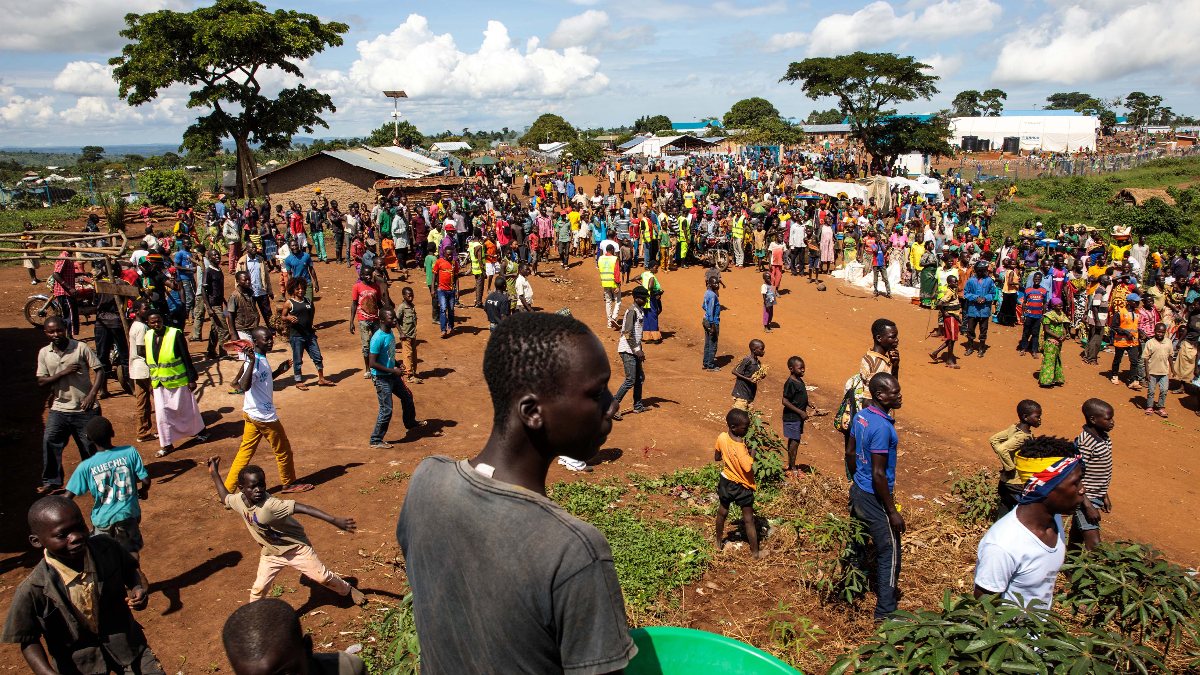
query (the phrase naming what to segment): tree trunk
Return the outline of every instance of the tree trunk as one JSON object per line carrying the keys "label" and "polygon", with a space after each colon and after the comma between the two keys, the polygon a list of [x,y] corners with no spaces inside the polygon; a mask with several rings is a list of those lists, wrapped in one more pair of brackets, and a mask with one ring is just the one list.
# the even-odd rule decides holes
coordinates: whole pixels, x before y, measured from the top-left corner
{"label": "tree trunk", "polygon": [[250,199],[258,193],[258,185],[256,181],[256,165],[254,159],[254,154],[246,136],[239,136],[235,138],[237,157],[237,183],[241,193],[237,198]]}

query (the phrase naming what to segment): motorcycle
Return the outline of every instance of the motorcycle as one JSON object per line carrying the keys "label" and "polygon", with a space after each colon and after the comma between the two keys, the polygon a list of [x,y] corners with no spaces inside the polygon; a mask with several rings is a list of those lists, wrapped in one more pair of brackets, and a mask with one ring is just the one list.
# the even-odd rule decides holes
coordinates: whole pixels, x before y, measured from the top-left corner
{"label": "motorcycle", "polygon": [[[57,296],[40,293],[29,296],[24,306],[23,313],[26,320],[34,327],[42,327],[47,317],[52,316],[64,316],[66,312]],[[97,308],[97,301],[95,289],[90,279],[80,277],[76,280],[74,297],[77,316],[75,321],[80,321],[84,316],[95,315]]]}
{"label": "motorcycle", "polygon": [[709,264],[714,268],[721,272],[725,272],[729,267],[732,259],[728,237],[706,237],[704,250],[701,255],[701,259]]}

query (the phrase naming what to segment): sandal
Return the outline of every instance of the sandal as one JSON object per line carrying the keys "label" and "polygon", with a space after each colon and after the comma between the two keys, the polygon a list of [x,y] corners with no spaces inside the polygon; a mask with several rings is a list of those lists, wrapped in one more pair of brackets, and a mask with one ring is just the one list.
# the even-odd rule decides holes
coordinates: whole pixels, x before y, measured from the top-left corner
{"label": "sandal", "polygon": [[158,435],[156,433],[152,433],[145,436],[140,436],[136,438],[136,442],[146,442],[159,439]]}
{"label": "sandal", "polygon": [[169,450],[165,448],[161,448],[153,455],[157,458],[161,458],[165,457],[174,451],[171,449]]}
{"label": "sandal", "polygon": [[301,391],[306,391],[308,390],[308,386],[302,383],[295,383],[295,388]]}
{"label": "sandal", "polygon": [[316,382],[317,386],[328,387],[336,386],[334,382],[324,379],[319,379],[317,383]]}
{"label": "sandal", "polygon": [[314,489],[314,486],[310,484],[297,483],[293,483],[282,487],[280,493],[286,494],[295,493],[306,492]]}

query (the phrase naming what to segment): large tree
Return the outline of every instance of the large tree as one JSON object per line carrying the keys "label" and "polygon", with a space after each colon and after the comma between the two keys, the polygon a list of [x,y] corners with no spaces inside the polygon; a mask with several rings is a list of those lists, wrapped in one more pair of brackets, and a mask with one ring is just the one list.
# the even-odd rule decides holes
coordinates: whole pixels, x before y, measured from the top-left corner
{"label": "large tree", "polygon": [[954,98],[951,103],[953,115],[960,117],[979,117],[982,111],[981,99],[981,93],[976,89],[960,91]]}
{"label": "large tree", "polygon": [[635,133],[654,132],[672,129],[672,121],[665,115],[659,115],[639,117],[633,124],[633,130]]}
{"label": "large tree", "polygon": [[297,64],[332,46],[341,46],[348,25],[337,22],[323,22],[315,15],[280,9],[273,12],[254,0],[217,0],[213,5],[188,12],[165,10],[141,15],[127,14],[121,36],[129,41],[119,56],[110,59],[121,97],[134,106],[149,102],[170,86],[181,84],[191,88],[187,107],[208,110],[184,132],[184,147],[190,150],[209,149],[222,138],[231,138],[236,145],[238,179],[245,195],[254,194],[256,173],[252,143],[268,150],[288,147],[292,136],[300,131],[311,134],[317,126],[328,127],[321,114],[336,111],[329,96],[302,84],[264,92],[262,82],[273,69],[298,79],[304,76]]}
{"label": "large tree", "polygon": [[1007,93],[1002,90],[995,88],[984,90],[980,96],[980,100],[983,116],[999,116],[1003,110],[1004,106],[1004,102],[1007,98]]}
{"label": "large tree", "polygon": [[400,147],[410,147],[424,145],[425,137],[410,121],[401,121],[398,125],[393,122],[388,122],[373,130],[364,141],[366,145],[376,147],[393,145],[394,140],[398,137]]}
{"label": "large tree", "polygon": [[1047,104],[1044,109],[1055,110],[1076,110],[1083,104],[1088,101],[1093,99],[1092,95],[1081,92],[1058,92],[1052,94],[1047,97]]}
{"label": "large tree", "polygon": [[817,57],[791,63],[781,81],[799,83],[807,97],[816,100],[828,97],[835,98],[849,119],[853,136],[861,141],[875,163],[885,165],[889,153],[896,151],[894,146],[885,148],[883,122],[896,111],[890,106],[898,102],[929,98],[938,92],[936,85],[938,77],[929,73],[928,66],[908,56],[902,57],[895,54],[857,52],[834,57]]}
{"label": "large tree", "polygon": [[878,146],[880,162],[883,166],[891,166],[900,155],[917,152],[932,156],[949,156],[953,154],[953,149],[948,140],[951,135],[948,119],[938,115],[927,121],[913,116],[897,116],[884,121],[879,127],[879,139]]}
{"label": "large tree", "polygon": [[76,161],[79,163],[95,163],[101,161],[105,153],[104,147],[92,145],[88,145],[81,148],[79,159]]}
{"label": "large tree", "polygon": [[809,113],[805,121],[806,124],[841,124],[846,116],[839,110],[834,107],[825,111],[815,110]]}
{"label": "large tree", "polygon": [[804,133],[800,127],[791,125],[780,117],[772,117],[760,122],[744,134],[737,137],[737,141],[750,145],[781,145],[785,146],[798,144],[803,141]]}
{"label": "large tree", "polygon": [[552,142],[571,142],[579,136],[577,130],[559,115],[548,113],[540,116],[535,120],[528,130],[519,140],[520,145],[531,147],[536,147],[540,144]]}
{"label": "large tree", "polygon": [[724,114],[722,121],[725,129],[749,129],[757,127],[766,121],[780,117],[780,113],[777,108],[766,99],[759,97],[752,97],[735,102],[730,110]]}
{"label": "large tree", "polygon": [[1163,97],[1156,95],[1149,95],[1140,91],[1133,91],[1125,98],[1123,104],[1128,110],[1128,122],[1131,126],[1139,127],[1157,122],[1161,116]]}

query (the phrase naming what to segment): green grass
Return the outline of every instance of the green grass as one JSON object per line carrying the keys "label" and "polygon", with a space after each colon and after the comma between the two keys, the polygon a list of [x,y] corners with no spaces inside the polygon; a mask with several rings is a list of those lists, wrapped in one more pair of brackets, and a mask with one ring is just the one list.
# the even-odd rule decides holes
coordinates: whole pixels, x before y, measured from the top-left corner
{"label": "green grass", "polygon": [[1017,181],[1018,202],[1002,202],[993,221],[992,233],[1001,237],[1015,234],[1027,221],[1042,221],[1050,231],[1060,224],[1067,225],[1082,223],[1110,231],[1113,224],[1131,225],[1136,233],[1146,233],[1151,244],[1174,245],[1200,243],[1200,209],[1182,201],[1178,207],[1154,204],[1150,206],[1134,207],[1113,204],[1109,202],[1121,188],[1166,188],[1175,189],[1184,184],[1200,183],[1200,157],[1159,159],[1136,168],[1097,176],[1038,178]]}
{"label": "green grass", "polygon": [[45,208],[21,209],[0,209],[0,233],[11,233],[21,231],[24,220],[32,221],[35,229],[61,229],[63,221],[79,218],[80,212],[79,208],[63,204]]}
{"label": "green grass", "polygon": [[576,481],[568,483],[555,483],[548,492],[550,497],[569,512],[597,527],[606,538],[612,551],[617,575],[628,608],[635,616],[653,612],[662,602],[672,607],[676,601],[670,593],[699,578],[707,567],[712,546],[707,537],[694,527],[641,517],[637,505],[622,504],[628,488],[611,482],[594,483]]}

